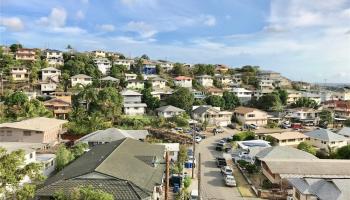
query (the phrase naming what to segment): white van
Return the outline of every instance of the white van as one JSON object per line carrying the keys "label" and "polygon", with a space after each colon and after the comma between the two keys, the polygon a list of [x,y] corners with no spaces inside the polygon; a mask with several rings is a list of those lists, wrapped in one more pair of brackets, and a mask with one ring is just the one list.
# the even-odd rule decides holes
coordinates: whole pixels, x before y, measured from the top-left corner
{"label": "white van", "polygon": [[190,200],[199,200],[198,195],[198,190],[193,190],[192,189],[191,194]]}

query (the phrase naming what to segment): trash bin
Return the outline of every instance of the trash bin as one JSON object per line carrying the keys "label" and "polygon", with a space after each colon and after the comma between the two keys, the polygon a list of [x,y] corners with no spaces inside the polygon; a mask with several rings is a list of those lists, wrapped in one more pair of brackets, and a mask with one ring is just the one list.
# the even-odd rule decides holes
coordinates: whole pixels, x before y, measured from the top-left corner
{"label": "trash bin", "polygon": [[174,184],[173,191],[174,193],[178,193],[180,189],[179,185],[178,184]]}

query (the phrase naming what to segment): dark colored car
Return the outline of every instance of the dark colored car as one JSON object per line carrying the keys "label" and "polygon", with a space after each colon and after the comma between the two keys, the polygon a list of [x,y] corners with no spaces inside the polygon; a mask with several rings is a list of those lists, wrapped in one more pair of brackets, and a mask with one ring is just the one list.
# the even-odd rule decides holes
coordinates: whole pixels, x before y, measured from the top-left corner
{"label": "dark colored car", "polygon": [[216,158],[217,167],[222,168],[220,167],[227,166],[227,163],[225,158],[217,157],[219,158]]}

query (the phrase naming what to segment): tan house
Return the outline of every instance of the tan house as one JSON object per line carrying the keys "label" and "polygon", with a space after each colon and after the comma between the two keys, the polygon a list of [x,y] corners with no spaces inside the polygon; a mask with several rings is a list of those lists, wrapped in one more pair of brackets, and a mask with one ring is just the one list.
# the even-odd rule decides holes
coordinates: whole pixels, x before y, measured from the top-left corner
{"label": "tan house", "polygon": [[218,88],[212,87],[206,89],[206,94],[211,95],[219,96],[222,97],[224,92],[223,90]]}
{"label": "tan house", "polygon": [[202,85],[204,87],[212,87],[213,85],[213,78],[211,76],[207,75],[200,75],[202,76],[197,76],[196,79],[200,85]]}
{"label": "tan house", "polygon": [[254,124],[258,126],[263,126],[267,124],[267,113],[261,110],[254,108],[246,107],[240,106],[242,107],[237,107],[234,112],[234,115],[240,123],[245,124]]}
{"label": "tan house", "polygon": [[28,81],[29,79],[29,72],[27,68],[23,66],[18,66],[20,67],[12,67],[10,72],[11,76],[14,81]]}
{"label": "tan house", "polygon": [[207,121],[208,125],[217,126],[226,126],[231,123],[232,113],[233,112],[225,111],[220,111],[220,108],[213,107],[209,106],[199,106],[192,111],[192,115],[193,119],[199,121],[203,123]]}
{"label": "tan house", "polygon": [[94,57],[105,58],[106,56],[106,52],[102,50],[95,50],[91,52],[91,55]]}
{"label": "tan house", "polygon": [[29,61],[34,61],[36,59],[35,56],[36,54],[35,49],[23,48],[16,50],[15,56],[16,60]]}
{"label": "tan house", "polygon": [[153,88],[164,89],[166,86],[166,82],[168,82],[164,79],[159,77],[154,77],[156,78],[152,78],[150,81],[152,85]]}
{"label": "tan house", "polygon": [[67,119],[68,115],[68,114],[71,110],[72,109],[71,104],[70,102],[67,102],[61,99],[57,98],[54,98],[44,102],[44,106],[48,109],[52,111],[55,117],[55,118],[62,119]]}
{"label": "tan house", "polygon": [[81,85],[85,86],[91,84],[92,84],[92,77],[82,74],[77,74],[79,75],[72,76],[71,79],[71,83],[72,87],[77,86],[75,85],[81,86]]}
{"label": "tan house", "polygon": [[294,131],[288,131],[290,132],[285,132],[269,134],[259,136],[260,139],[266,139],[267,136],[271,136],[274,140],[278,146],[296,146],[300,143],[305,141],[309,139],[309,137],[305,135],[300,132]]}
{"label": "tan house", "polygon": [[66,120],[62,120],[50,118],[41,117],[33,118],[17,122],[0,124],[0,142],[19,142],[38,143],[53,144],[57,143],[60,139],[60,135],[64,133],[63,125],[68,122]]}
{"label": "tan house", "polygon": [[53,94],[52,92],[52,97],[59,99],[60,99],[66,102],[71,103],[71,101],[72,93],[68,92],[54,92]]}
{"label": "tan house", "polygon": [[347,138],[342,135],[337,134],[327,129],[317,129],[315,130],[310,132],[306,132],[305,135],[308,135],[306,136],[310,137],[310,143],[314,146],[318,148],[327,150],[330,147],[334,149],[342,147],[347,145],[348,138]]}

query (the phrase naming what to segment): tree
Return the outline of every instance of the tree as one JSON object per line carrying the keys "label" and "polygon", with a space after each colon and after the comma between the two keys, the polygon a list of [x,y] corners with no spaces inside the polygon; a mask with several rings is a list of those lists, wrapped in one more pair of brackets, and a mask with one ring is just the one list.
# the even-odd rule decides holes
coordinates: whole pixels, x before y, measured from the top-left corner
{"label": "tree", "polygon": [[302,142],[296,147],[300,150],[302,150],[309,153],[313,155],[316,155],[316,151],[315,147],[314,147],[310,144],[306,142]]}
{"label": "tree", "polygon": [[74,160],[74,156],[70,150],[68,150],[63,144],[61,145],[60,145],[56,153],[56,168],[59,172],[61,170],[68,164],[73,160]]}
{"label": "tree", "polygon": [[274,93],[269,93],[271,94],[266,94],[259,98],[257,102],[257,107],[261,109],[266,110],[280,111],[282,108],[282,104],[280,99],[279,96]]}
{"label": "tree", "polygon": [[225,104],[224,109],[229,110],[233,109],[239,106],[240,106],[240,101],[238,97],[233,93],[231,92],[225,91],[223,94],[223,98],[225,102]]}
{"label": "tree", "polygon": [[288,93],[286,90],[280,89],[276,89],[278,90],[274,91],[279,97],[281,101],[282,105],[287,105]]}
{"label": "tree", "polygon": [[322,110],[319,114],[320,120],[320,124],[328,124],[326,125],[333,123],[333,115],[331,111],[329,110]]}
{"label": "tree", "polygon": [[141,57],[141,59],[150,60],[150,58],[145,54],[144,53]]}
{"label": "tree", "polygon": [[194,96],[190,90],[186,88],[181,88],[179,89],[172,94],[174,95],[169,96],[166,100],[167,103],[176,107],[183,109],[187,111],[190,111],[192,107],[194,100]]}
{"label": "tree", "polygon": [[64,191],[59,191],[54,194],[54,199],[57,200],[114,200],[114,196],[102,190],[93,188],[92,186],[84,186],[86,187],[74,188],[71,192],[67,193],[62,192]]}
{"label": "tree", "polygon": [[218,79],[214,78],[213,83],[214,86],[218,88],[223,88],[223,85],[222,84]]}
{"label": "tree", "polygon": [[159,75],[164,73],[164,69],[158,64],[156,66],[156,74],[158,74]]}
{"label": "tree", "polygon": [[22,44],[13,44],[9,47],[12,53],[14,53],[19,49],[23,48]]}
{"label": "tree", "polygon": [[72,155],[73,153],[74,158],[80,157],[89,147],[89,145],[85,143],[79,142],[81,143],[79,143],[75,145],[74,146],[71,151]]}
{"label": "tree", "polygon": [[274,139],[271,135],[267,135],[265,139],[266,141],[270,142],[271,147],[272,146],[276,146],[277,142],[275,138]]}
{"label": "tree", "polygon": [[291,106],[295,108],[300,107],[315,108],[319,107],[318,106],[317,102],[314,100],[307,97],[302,97],[300,98],[296,101],[296,102],[291,105]]}
{"label": "tree", "polygon": [[41,170],[40,170],[42,166],[38,163],[33,162],[28,164],[25,163],[25,154],[24,150],[19,150],[13,151],[9,153],[4,149],[0,147],[0,194],[4,194],[9,199],[29,199],[34,197],[35,193],[35,184],[26,184],[21,187],[21,181],[27,176],[29,177],[32,183],[34,183],[43,180],[43,176],[41,174]]}
{"label": "tree", "polygon": [[146,88],[146,87],[142,90],[141,94],[142,92],[142,101],[147,104],[147,108],[150,110],[154,110],[160,106],[160,101],[157,97],[153,97],[151,93],[152,89],[150,88]]}
{"label": "tree", "polygon": [[122,112],[123,102],[123,97],[115,88],[111,87],[106,87],[98,92],[97,99],[97,105],[98,107],[96,111],[99,111],[104,114],[105,117],[110,120],[114,123],[116,119],[116,118],[120,116]]}
{"label": "tree", "polygon": [[212,106],[217,107],[223,108],[225,105],[225,101],[222,97],[215,95],[210,95],[212,96],[208,96],[205,100],[207,104]]}
{"label": "tree", "polygon": [[182,64],[178,63],[175,63],[173,68],[172,73],[177,76],[185,76],[189,75],[188,69]]}
{"label": "tree", "polygon": [[336,158],[341,159],[350,159],[350,145],[346,145],[348,146],[344,146],[339,148],[338,149],[336,153]]}
{"label": "tree", "polygon": [[124,77],[124,73],[128,71],[127,70],[126,66],[122,65],[113,65],[110,69],[110,74],[112,77],[120,79],[120,78]]}

